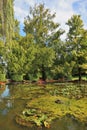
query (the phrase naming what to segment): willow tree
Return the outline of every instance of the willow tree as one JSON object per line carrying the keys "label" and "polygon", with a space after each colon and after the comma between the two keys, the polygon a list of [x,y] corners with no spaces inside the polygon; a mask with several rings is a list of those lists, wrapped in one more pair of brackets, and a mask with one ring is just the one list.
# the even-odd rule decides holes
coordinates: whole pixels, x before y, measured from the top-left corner
{"label": "willow tree", "polygon": [[75,76],[76,73],[79,77],[79,81],[81,81],[82,74],[85,73],[86,73],[87,65],[87,30],[84,29],[84,25],[82,20],[80,16],[81,15],[74,15],[68,20],[67,24],[69,27],[69,31],[67,35],[67,49],[69,53],[68,52],[69,56],[70,58],[71,56],[71,61],[74,61],[73,68],[73,70],[72,70]]}
{"label": "willow tree", "polygon": [[14,13],[13,4],[14,0],[1,0],[0,3],[0,17],[1,31],[0,30],[1,36],[1,40],[2,38],[4,42],[8,42],[11,41],[11,40],[14,35]]}
{"label": "willow tree", "polygon": [[[36,58],[37,60],[36,63],[38,65],[38,69],[41,71],[43,80],[47,79],[46,78],[45,73],[47,70],[50,64],[50,68],[52,66],[53,62],[52,60],[54,60],[53,55],[54,55],[54,51],[52,51],[52,46],[50,50],[48,47],[50,46],[48,44],[56,39],[58,39],[59,38],[61,34],[61,30],[59,28],[59,24],[55,22],[54,21],[55,16],[56,18],[56,14],[54,13],[52,14],[48,8],[45,8],[44,4],[38,4],[40,5],[35,5],[32,9],[32,6],[29,11],[29,15],[26,18],[24,22],[24,30],[27,36],[29,33],[33,35],[34,39],[34,42],[37,46],[38,44],[38,56],[36,56]],[[49,51],[51,50],[52,55],[50,55]],[[41,61],[39,61],[39,58],[38,60],[37,57],[40,57]],[[43,48],[43,52],[42,50]],[[37,63],[38,61],[38,64]]]}

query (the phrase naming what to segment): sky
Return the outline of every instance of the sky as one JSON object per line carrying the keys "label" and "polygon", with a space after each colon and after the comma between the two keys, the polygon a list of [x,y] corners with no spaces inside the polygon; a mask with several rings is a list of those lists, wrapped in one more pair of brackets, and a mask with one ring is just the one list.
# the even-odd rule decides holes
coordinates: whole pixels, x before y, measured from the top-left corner
{"label": "sky", "polygon": [[15,18],[19,20],[20,22],[20,33],[23,37],[25,35],[23,31],[23,29],[24,23],[23,25],[24,19],[29,13],[29,9],[31,5],[32,7],[36,4],[44,3],[46,8],[49,8],[52,13],[54,13],[55,11],[56,15],[55,22],[58,22],[61,26],[59,27],[63,29],[67,32],[62,36],[62,39],[65,39],[66,38],[66,34],[68,31],[68,25],[67,27],[66,22],[69,21],[67,20],[71,18],[73,14],[80,14],[84,24],[84,28],[87,29],[87,0],[15,0],[14,4]]}

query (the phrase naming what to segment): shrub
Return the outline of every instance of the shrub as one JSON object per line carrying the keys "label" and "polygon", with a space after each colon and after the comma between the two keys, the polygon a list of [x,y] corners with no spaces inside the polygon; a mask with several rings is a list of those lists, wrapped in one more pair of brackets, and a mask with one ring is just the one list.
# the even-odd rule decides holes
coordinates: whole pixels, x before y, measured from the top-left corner
{"label": "shrub", "polygon": [[0,74],[0,81],[6,81],[6,75],[4,74]]}
{"label": "shrub", "polygon": [[11,79],[14,81],[23,81],[23,75],[21,74],[22,75],[16,74],[15,74],[11,76]]}

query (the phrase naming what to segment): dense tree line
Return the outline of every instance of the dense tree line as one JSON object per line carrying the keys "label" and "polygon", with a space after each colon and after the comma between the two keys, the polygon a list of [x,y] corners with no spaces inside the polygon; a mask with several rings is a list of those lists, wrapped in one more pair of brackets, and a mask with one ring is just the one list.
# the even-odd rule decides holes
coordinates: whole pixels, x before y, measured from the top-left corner
{"label": "dense tree line", "polygon": [[[19,80],[17,79],[22,80],[22,76],[25,79],[36,80],[40,78],[40,76],[43,80],[50,79],[56,79],[63,78],[72,79],[72,76],[78,76],[80,81],[82,77],[82,75],[86,75],[87,71],[87,32],[84,28],[83,22],[80,15],[73,15],[66,23],[69,28],[65,42],[61,40],[61,35],[66,32],[60,28],[60,24],[54,22],[54,18],[57,17],[55,13],[51,14],[49,9],[45,8],[44,4],[36,5],[32,8],[32,6],[29,11],[29,15],[25,18],[24,25],[24,31],[27,35],[23,37],[19,35],[19,23],[18,21],[14,19],[13,0],[3,0],[1,1],[0,2],[0,55],[2,55],[4,59],[7,64],[6,69],[7,69],[6,73],[7,77],[12,79]],[[0,73],[4,73],[3,69],[2,68],[0,64]],[[3,7],[3,2],[8,2],[6,3]],[[7,44],[4,44],[4,39],[2,38],[5,38],[5,43]]]}

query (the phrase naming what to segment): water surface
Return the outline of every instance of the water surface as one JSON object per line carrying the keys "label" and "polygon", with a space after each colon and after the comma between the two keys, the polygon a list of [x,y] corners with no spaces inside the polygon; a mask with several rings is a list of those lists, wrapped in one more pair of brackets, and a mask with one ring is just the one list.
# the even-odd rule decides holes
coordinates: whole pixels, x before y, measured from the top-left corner
{"label": "water surface", "polygon": [[[3,90],[0,90],[0,129],[3,130],[48,130],[48,129],[43,127],[44,128],[40,128],[33,126],[35,127],[31,128],[23,127],[17,124],[15,120],[15,117],[17,113],[22,111],[23,110],[25,105],[26,105],[26,100],[28,99],[14,99],[9,97],[12,97],[13,93],[14,91],[15,93],[15,86],[8,86],[7,84]],[[55,121],[51,124],[51,128],[49,128],[49,130],[87,130],[87,126],[84,126],[86,125],[80,123],[69,117],[65,117],[63,118]]]}

